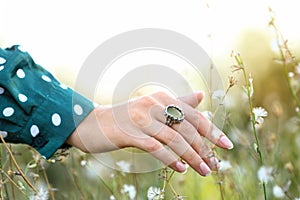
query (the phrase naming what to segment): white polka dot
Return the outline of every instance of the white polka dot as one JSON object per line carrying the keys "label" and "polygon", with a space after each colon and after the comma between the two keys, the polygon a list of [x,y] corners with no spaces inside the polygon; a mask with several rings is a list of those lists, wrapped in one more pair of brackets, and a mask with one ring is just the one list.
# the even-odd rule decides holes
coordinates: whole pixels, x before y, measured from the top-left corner
{"label": "white polka dot", "polygon": [[61,118],[59,114],[55,113],[52,115],[52,122],[54,126],[59,126],[61,123]]}
{"label": "white polka dot", "polygon": [[5,92],[4,88],[0,87],[0,95],[4,93]]}
{"label": "white polka dot", "polygon": [[27,96],[26,96],[23,94],[19,94],[18,97],[21,102],[26,102],[28,100]]}
{"label": "white polka dot", "polygon": [[6,61],[7,60],[2,57],[0,57],[0,65],[3,65]]}
{"label": "white polka dot", "polygon": [[25,77],[25,73],[22,69],[18,69],[16,73],[18,77],[22,79],[23,78]]}
{"label": "white polka dot", "polygon": [[8,134],[6,131],[1,131],[0,129],[0,135],[4,138],[6,138]]}
{"label": "white polka dot", "polygon": [[0,70],[1,72],[4,68],[3,64],[1,67],[0,65]]}
{"label": "white polka dot", "polygon": [[83,110],[81,106],[77,104],[75,105],[74,106],[74,112],[78,115],[82,115],[83,114]]}
{"label": "white polka dot", "polygon": [[32,137],[36,137],[39,133],[39,129],[37,125],[32,125],[30,129],[30,134],[31,132]]}
{"label": "white polka dot", "polygon": [[68,89],[68,87],[66,85],[62,84],[60,84],[60,87],[63,89]]}
{"label": "white polka dot", "polygon": [[3,110],[3,114],[5,117],[9,117],[13,115],[14,113],[14,109],[12,107],[8,107]]}
{"label": "white polka dot", "polygon": [[47,82],[51,82],[51,80],[48,76],[44,75],[42,75],[42,79]]}

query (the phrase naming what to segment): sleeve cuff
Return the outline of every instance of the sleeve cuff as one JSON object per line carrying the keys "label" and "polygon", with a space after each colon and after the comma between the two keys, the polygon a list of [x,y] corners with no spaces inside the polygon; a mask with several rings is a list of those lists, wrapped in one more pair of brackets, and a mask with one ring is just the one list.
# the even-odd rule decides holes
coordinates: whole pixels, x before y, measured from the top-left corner
{"label": "sleeve cuff", "polygon": [[42,103],[36,109],[33,113],[32,116],[24,128],[23,132],[21,135],[22,139],[28,144],[35,148],[39,153],[47,159],[51,157],[57,150],[57,149],[61,148],[67,139],[81,122],[94,108],[94,106],[92,102],[71,89],[63,85],[61,85],[52,90],[52,91]]}

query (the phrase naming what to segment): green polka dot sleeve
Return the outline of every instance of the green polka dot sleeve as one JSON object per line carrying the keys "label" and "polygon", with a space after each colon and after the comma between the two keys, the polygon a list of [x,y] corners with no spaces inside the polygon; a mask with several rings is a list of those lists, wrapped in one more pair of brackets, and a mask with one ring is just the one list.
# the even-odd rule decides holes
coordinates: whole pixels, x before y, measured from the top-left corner
{"label": "green polka dot sleeve", "polygon": [[0,49],[0,133],[7,142],[14,143],[25,143],[37,149],[42,155],[48,158],[55,153],[57,149],[61,148],[64,144],[66,140],[75,129],[78,124],[94,109],[93,103],[76,92],[56,80],[50,73],[40,66],[36,64],[28,53],[23,51],[18,46],[14,46],[6,49]]}

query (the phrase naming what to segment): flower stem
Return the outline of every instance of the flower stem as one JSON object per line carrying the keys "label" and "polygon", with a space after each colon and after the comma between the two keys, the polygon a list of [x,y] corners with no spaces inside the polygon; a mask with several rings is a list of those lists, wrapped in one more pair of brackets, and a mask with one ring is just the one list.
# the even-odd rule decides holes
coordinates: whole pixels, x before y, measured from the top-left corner
{"label": "flower stem", "polygon": [[[245,86],[247,95],[251,118],[251,123],[253,131],[253,134],[255,138],[256,145],[256,152],[258,153],[259,157],[259,162],[262,167],[264,165],[263,158],[260,146],[260,144],[257,132],[255,125],[256,125],[255,115],[253,112],[252,92],[253,88],[251,87],[253,87],[250,83],[249,78],[246,71],[245,65],[240,55],[241,54],[236,54],[234,57],[237,63],[239,68],[242,70],[244,79],[245,79]],[[266,183],[264,182],[261,184],[263,185],[264,199],[267,200],[267,198]]]}
{"label": "flower stem", "polygon": [[174,196],[178,197],[179,196],[178,194],[170,182],[175,173],[175,169],[174,171],[173,169],[168,177],[168,173],[167,168],[163,168],[165,169],[162,169],[164,182],[163,181],[163,186],[162,191],[165,191],[166,190],[166,186],[169,186]]}
{"label": "flower stem", "polygon": [[0,134],[0,138],[3,144],[10,156],[12,161],[20,174],[21,175],[23,179],[27,184],[34,192],[38,192],[37,190],[30,182],[24,174],[23,172],[16,161],[10,149],[5,141],[1,135]]}
{"label": "flower stem", "polygon": [[[288,67],[289,65],[287,64],[291,64],[294,69],[297,65],[295,61],[294,57],[289,48],[287,44],[287,40],[284,39],[284,37],[281,32],[276,23],[276,21],[274,17],[272,17],[270,22],[269,25],[272,26],[275,32],[277,45],[278,46],[280,55],[284,70],[284,75],[287,82],[288,88],[289,91],[292,96],[293,100],[294,100],[297,107],[300,108],[300,101],[292,87],[291,81],[288,74],[289,72]],[[300,113],[298,111],[298,117],[300,117]]]}
{"label": "flower stem", "polygon": [[[17,188],[18,188],[21,193],[25,195],[26,195],[24,191],[22,191],[16,182],[12,179],[10,177],[1,167],[0,169],[1,173],[5,175],[6,177],[12,184],[13,185]],[[3,199],[5,199],[4,197]]]}
{"label": "flower stem", "polygon": [[43,176],[44,176],[44,179],[46,183],[48,191],[50,195],[50,199],[53,200],[55,200],[54,194],[52,189],[52,185],[51,187],[47,174],[46,170],[42,162],[38,163],[40,164]]}

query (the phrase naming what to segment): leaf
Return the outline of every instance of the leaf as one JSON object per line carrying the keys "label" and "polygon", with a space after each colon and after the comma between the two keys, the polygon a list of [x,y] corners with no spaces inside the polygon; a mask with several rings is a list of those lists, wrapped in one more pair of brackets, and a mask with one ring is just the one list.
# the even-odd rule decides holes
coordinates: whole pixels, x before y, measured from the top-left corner
{"label": "leaf", "polygon": [[251,82],[250,81],[249,92],[250,97],[252,97],[254,92],[253,83]]}
{"label": "leaf", "polygon": [[247,90],[246,86],[242,86],[242,89],[244,93],[248,96],[248,88]]}

